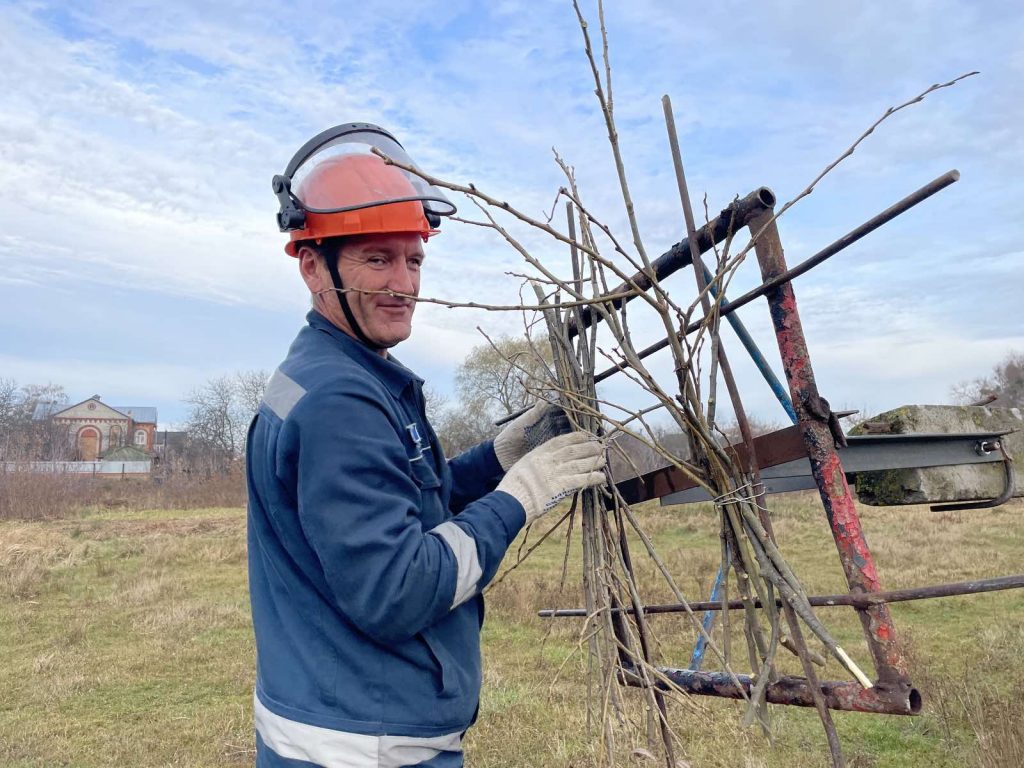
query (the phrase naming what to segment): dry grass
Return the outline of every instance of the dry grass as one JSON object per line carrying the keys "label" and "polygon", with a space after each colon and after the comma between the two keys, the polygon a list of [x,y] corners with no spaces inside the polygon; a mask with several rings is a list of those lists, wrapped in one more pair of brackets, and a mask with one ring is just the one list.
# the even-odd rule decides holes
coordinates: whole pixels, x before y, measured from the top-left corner
{"label": "dry grass", "polygon": [[[912,675],[925,691],[927,715],[920,718],[883,718],[843,713],[836,716],[850,765],[1019,766],[1023,719],[1007,701],[1006,691],[1024,682],[1024,596],[1020,593],[1000,593],[894,605],[894,619],[912,653]],[[1017,504],[978,514],[935,515],[923,507],[882,509],[860,508],[884,585],[896,588],[1020,572],[1024,556],[1022,507]],[[490,657],[498,689],[533,677],[527,698],[546,697],[583,679],[585,659],[577,635],[580,619],[544,620],[529,608],[581,606],[581,593],[575,581],[560,589],[561,543],[542,548],[489,595],[487,636],[492,652]],[[776,750],[770,750],[754,732],[739,737],[737,704],[703,698],[697,710],[675,706],[673,722],[684,742],[687,759],[695,766],[777,765],[814,766],[826,764],[823,739],[813,711],[774,709]],[[684,591],[696,599],[704,599],[717,566],[714,514],[707,506],[644,509],[643,522]],[[774,498],[775,527],[782,549],[812,593],[841,592],[845,583],[823,513],[813,493]],[[692,625],[682,614],[651,617],[664,663],[685,667],[696,636]],[[823,609],[818,613],[859,661],[871,669],[855,615],[850,609]],[[633,544],[640,585],[651,602],[671,602],[658,577]],[[569,734],[586,734],[583,715],[576,701],[555,717]],[[471,737],[474,745],[502,738],[486,716]],[[558,765],[589,765],[587,745],[580,735],[572,758]],[[823,677],[843,680],[849,676],[831,660]],[[733,640],[733,659],[744,657],[738,633]],[[578,552],[570,550],[570,574],[578,574]],[[503,765],[500,750],[479,765]],[[795,659],[784,658],[785,672],[800,673]],[[721,667],[709,651],[704,668]],[[555,684],[554,671],[572,654]],[[534,747],[543,751],[548,745],[540,740]],[[720,623],[714,637],[722,641]],[[559,709],[557,696],[549,706]]]}
{"label": "dry grass", "polygon": [[[243,766],[252,764],[251,696],[253,653],[245,580],[244,514],[238,509],[148,511],[96,510],[63,521],[0,521],[0,691],[0,765],[12,768],[55,766]],[[919,718],[888,718],[839,713],[836,720],[851,767],[920,766],[1018,767],[1023,764],[1024,725],[1014,702],[1024,682],[1024,594],[1009,592],[893,606],[895,620],[909,649],[914,679],[924,692],[926,714]],[[578,552],[570,550],[570,585],[558,586],[564,546],[557,536],[489,594],[485,638],[485,687],[480,720],[467,740],[468,762],[476,768],[594,765],[596,740],[588,729],[584,702],[585,656],[579,652],[578,620],[540,620],[538,608],[577,604]],[[885,585],[897,587],[1014,572],[1024,560],[1024,507],[1019,503],[1003,510],[936,516],[923,509],[861,509]],[[739,729],[740,706],[730,701],[694,699],[670,704],[673,724],[682,739],[683,757],[692,767],[808,768],[825,764],[823,739],[813,711],[774,709],[774,749],[757,732]],[[698,507],[643,509],[643,519],[688,595],[704,596],[716,565],[717,541],[711,509]],[[776,529],[785,551],[812,591],[830,591],[842,585],[834,547],[814,497],[796,495],[776,504]],[[666,663],[685,665],[694,634],[684,617],[660,616],[652,619]],[[836,608],[821,614],[860,659],[867,660],[852,611]],[[626,690],[627,712],[639,719],[636,693]],[[642,585],[658,584],[651,568],[639,568]],[[639,750],[629,764],[652,765]],[[826,676],[846,677],[831,665]]]}
{"label": "dry grass", "polygon": [[176,474],[128,478],[96,478],[68,473],[37,473],[26,471],[0,471],[0,519],[20,520],[58,519],[79,515],[86,511],[100,509],[188,509],[243,506],[245,502],[245,479],[241,472],[236,471],[228,474]]}

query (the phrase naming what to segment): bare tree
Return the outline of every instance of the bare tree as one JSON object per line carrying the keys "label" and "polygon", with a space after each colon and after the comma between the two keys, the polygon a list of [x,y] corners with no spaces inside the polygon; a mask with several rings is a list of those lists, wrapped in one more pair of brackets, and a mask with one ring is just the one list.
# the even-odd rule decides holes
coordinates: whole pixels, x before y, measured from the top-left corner
{"label": "bare tree", "polygon": [[190,411],[186,426],[188,437],[186,449],[188,465],[206,465],[222,471],[228,469],[244,452],[248,427],[261,401],[268,376],[264,371],[253,370],[212,378],[191,392],[185,402],[189,404]]}
{"label": "bare tree", "polygon": [[456,371],[455,381],[458,398],[454,403],[435,390],[426,390],[428,417],[438,436],[447,455],[455,455],[483,441],[494,437],[497,432],[495,422],[502,417],[515,412],[533,402],[542,383],[550,378],[550,354],[537,351],[550,349],[541,338],[541,346],[536,346],[528,339],[501,335],[473,348]]}
{"label": "bare tree", "polygon": [[[776,421],[769,419],[763,419],[748,413],[747,418],[752,436],[756,437],[762,435],[782,429],[783,425]],[[736,421],[732,420],[715,426],[720,435],[721,441],[726,445],[732,445],[744,442],[741,431]]]}
{"label": "bare tree", "polygon": [[502,335],[472,349],[456,373],[456,388],[460,399],[464,404],[487,412],[495,419],[517,411],[536,400],[538,383],[549,378],[550,352],[544,357],[537,350],[548,350],[549,346],[543,338],[532,343],[527,339]]}
{"label": "bare tree", "polygon": [[498,430],[494,423],[494,419],[489,411],[477,403],[468,404],[460,401],[451,406],[444,408],[437,417],[430,420],[437,433],[446,456],[454,456],[483,441],[494,437]]}
{"label": "bare tree", "polygon": [[1006,407],[1024,407],[1024,352],[1010,351],[1002,361],[996,365],[990,375],[959,383],[952,388],[953,397],[960,403],[967,404],[989,400],[994,405]]}
{"label": "bare tree", "polygon": [[[63,386],[51,384],[40,385],[34,384],[20,386],[13,379],[0,379],[0,457],[9,460],[59,460],[68,458],[72,447],[66,428],[53,422],[49,417],[52,412],[67,404],[68,398]],[[42,407],[42,411],[36,419],[37,411]]]}
{"label": "bare tree", "polygon": [[426,386],[424,390],[427,418],[437,434],[444,452],[448,456],[453,456],[492,436],[494,429],[493,423],[487,414],[474,413],[472,409],[467,410],[461,402],[451,404],[450,398],[431,386]]}
{"label": "bare tree", "polygon": [[442,417],[449,403],[450,398],[429,384],[424,386],[423,391],[428,421],[436,428]]}
{"label": "bare tree", "polygon": [[238,403],[245,417],[247,429],[248,423],[256,413],[263,398],[269,375],[266,370],[246,370],[235,372],[234,377]]}

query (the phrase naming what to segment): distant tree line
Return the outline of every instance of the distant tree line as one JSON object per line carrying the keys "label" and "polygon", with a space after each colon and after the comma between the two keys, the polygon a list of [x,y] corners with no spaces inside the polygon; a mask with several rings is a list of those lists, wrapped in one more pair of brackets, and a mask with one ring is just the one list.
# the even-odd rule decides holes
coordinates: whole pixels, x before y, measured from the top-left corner
{"label": "distant tree line", "polygon": [[41,406],[66,406],[69,398],[62,386],[50,384],[42,385],[20,385],[12,379],[0,377],[0,461],[59,461],[73,458],[74,446],[64,429],[56,426],[48,419],[34,419],[35,411]]}
{"label": "distant tree line", "polygon": [[[224,473],[237,469],[244,451],[247,428],[261,401],[268,376],[265,371],[251,370],[213,378],[193,390],[184,400],[190,409],[182,431],[158,430],[154,446],[159,472]],[[75,436],[47,416],[72,405],[62,385],[20,385],[12,379],[0,378],[0,461],[63,461],[76,459]]]}
{"label": "distant tree line", "polygon": [[[429,387],[426,392],[428,416],[449,457],[497,434],[496,421],[531,404],[543,390],[551,361],[535,350],[548,348],[542,339],[531,344],[524,339],[501,335],[472,349],[455,373],[455,397],[450,399]],[[208,379],[183,399],[190,409],[182,432],[158,432],[156,446],[162,472],[227,473],[241,469],[248,428],[262,399],[269,374],[262,370],[244,370]],[[47,418],[33,418],[42,405],[51,413],[71,404],[63,385],[20,385],[10,378],[0,378],[0,461],[56,461],[74,459],[75,446],[67,431]],[[1024,407],[1024,353],[1012,351],[986,375],[954,386],[951,393],[961,403],[988,401],[997,406]],[[642,473],[658,467],[660,459],[642,442],[624,435],[617,438],[629,460],[612,458],[615,475],[634,469]],[[688,452],[686,437],[667,428],[655,429],[657,440],[681,456]],[[734,424],[722,428],[722,442],[734,443],[740,440]],[[778,428],[776,424],[753,420],[755,434]]]}

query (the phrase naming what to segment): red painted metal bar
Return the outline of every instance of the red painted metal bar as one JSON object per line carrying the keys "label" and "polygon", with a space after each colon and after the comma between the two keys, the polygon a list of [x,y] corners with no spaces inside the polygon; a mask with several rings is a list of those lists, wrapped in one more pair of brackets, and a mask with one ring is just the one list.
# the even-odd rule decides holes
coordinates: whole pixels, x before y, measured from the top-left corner
{"label": "red painted metal bar", "polygon": [[[843,439],[836,420],[825,400],[819,395],[798,311],[792,283],[786,282],[766,294],[787,380],[807,453],[850,589],[852,594],[882,591],[876,570],[836,448],[836,441]],[[911,689],[906,670],[906,663],[887,604],[879,604],[857,609],[874,662],[879,683],[886,689],[908,695]],[[758,235],[755,249],[763,280],[767,282],[786,272],[787,268],[778,229],[769,211],[754,218],[748,225],[752,235]]]}

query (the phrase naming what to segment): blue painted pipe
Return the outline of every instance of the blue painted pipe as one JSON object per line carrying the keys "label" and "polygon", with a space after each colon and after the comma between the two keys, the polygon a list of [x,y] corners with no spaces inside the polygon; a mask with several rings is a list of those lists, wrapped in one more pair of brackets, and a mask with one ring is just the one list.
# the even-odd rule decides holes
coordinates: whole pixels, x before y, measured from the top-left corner
{"label": "blue painted pipe", "polygon": [[[737,314],[733,313],[725,316],[729,323],[766,381],[789,416],[793,424],[797,424],[797,418],[788,392],[773,371]],[[726,306],[728,302],[724,296],[719,297],[717,290],[712,286],[710,290],[712,296],[719,300],[719,308]],[[704,265],[705,280],[708,285],[712,285],[713,276]]]}
{"label": "blue painted pipe", "polygon": [[[707,645],[705,637],[710,635],[717,611],[706,610],[703,615],[702,624],[705,634],[699,634],[694,648],[688,668],[695,671],[701,668]],[[710,597],[710,601],[720,601],[724,578],[724,569],[720,566],[717,573]]]}

